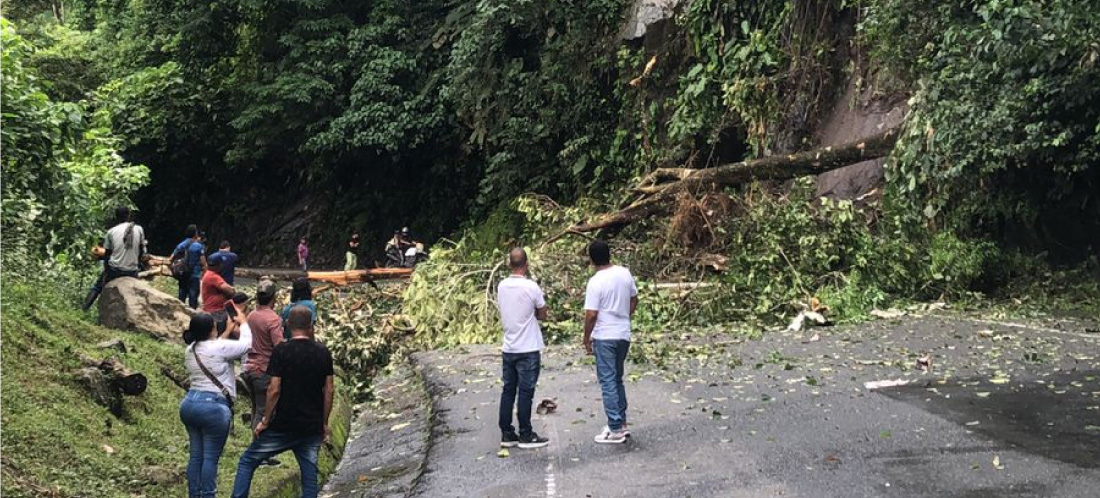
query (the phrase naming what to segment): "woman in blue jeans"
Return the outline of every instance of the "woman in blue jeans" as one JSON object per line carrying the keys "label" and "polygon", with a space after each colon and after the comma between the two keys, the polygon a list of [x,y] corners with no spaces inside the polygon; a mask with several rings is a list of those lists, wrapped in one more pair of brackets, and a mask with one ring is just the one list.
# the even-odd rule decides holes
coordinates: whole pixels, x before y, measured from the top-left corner
{"label": "woman in blue jeans", "polygon": [[218,463],[229,434],[232,414],[231,404],[236,395],[236,387],[234,362],[240,360],[251,347],[251,336],[243,311],[234,304],[236,314],[230,316],[222,331],[211,314],[198,314],[191,319],[188,330],[184,334],[184,340],[187,344],[185,362],[191,386],[180,406],[180,417],[189,435],[189,459],[186,472],[189,498],[212,498],[216,495]]}

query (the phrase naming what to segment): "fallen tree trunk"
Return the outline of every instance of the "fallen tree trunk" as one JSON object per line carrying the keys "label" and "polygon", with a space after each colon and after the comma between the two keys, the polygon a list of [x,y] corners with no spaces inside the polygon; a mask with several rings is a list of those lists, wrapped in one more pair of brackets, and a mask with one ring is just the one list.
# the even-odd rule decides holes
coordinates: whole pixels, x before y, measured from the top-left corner
{"label": "fallen tree trunk", "polygon": [[[234,270],[234,276],[253,279],[268,278],[278,281],[292,281],[299,278],[305,277],[313,281],[325,282],[337,285],[347,285],[353,283],[369,283],[379,280],[385,280],[409,278],[414,270],[410,268],[376,268],[346,271],[312,272],[289,269],[264,269],[239,267]],[[169,259],[165,257],[153,256],[148,263],[149,268],[139,274],[142,279],[157,276],[171,276],[169,265]]]}
{"label": "fallen tree trunk", "polygon": [[369,283],[379,280],[385,280],[409,278],[414,270],[410,268],[378,268],[359,270],[319,272],[312,271],[308,272],[297,270],[281,270],[238,268],[234,271],[236,276],[259,279],[266,277],[275,280],[290,281],[300,278],[305,277],[312,281],[324,282],[336,285],[347,285],[353,283]]}
{"label": "fallen tree trunk", "polygon": [[[656,171],[647,176],[637,190],[647,195],[622,209],[602,216],[592,221],[575,225],[566,232],[582,233],[611,228],[618,228],[654,215],[667,213],[679,193],[687,191],[694,192],[741,184],[756,180],[785,180],[802,176],[819,174],[852,164],[885,156],[892,150],[897,139],[898,129],[893,129],[859,141],[835,147],[828,147],[801,153],[769,157],[703,169],[669,168]],[[667,179],[676,179],[670,183],[659,183]]]}
{"label": "fallen tree trunk", "polygon": [[190,381],[187,375],[179,373],[171,367],[161,363],[161,373],[169,379],[176,385],[185,391],[190,390]]}

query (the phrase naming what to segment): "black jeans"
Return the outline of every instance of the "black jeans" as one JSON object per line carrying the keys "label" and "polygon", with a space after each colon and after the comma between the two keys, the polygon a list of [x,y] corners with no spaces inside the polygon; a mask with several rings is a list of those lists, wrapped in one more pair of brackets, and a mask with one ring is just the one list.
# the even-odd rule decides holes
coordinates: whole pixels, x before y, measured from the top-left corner
{"label": "black jeans", "polygon": [[107,265],[105,268],[103,280],[104,284],[118,278],[125,277],[138,278],[140,272],[136,270],[121,270]]}
{"label": "black jeans", "polygon": [[517,402],[518,391],[518,403],[516,407],[520,436],[526,436],[532,433],[531,416],[534,393],[541,367],[541,356],[539,351],[523,353],[502,353],[503,359],[503,367],[502,371],[503,387],[501,398],[499,416],[499,427],[503,433],[515,433],[515,428],[512,424],[512,415],[513,407]]}

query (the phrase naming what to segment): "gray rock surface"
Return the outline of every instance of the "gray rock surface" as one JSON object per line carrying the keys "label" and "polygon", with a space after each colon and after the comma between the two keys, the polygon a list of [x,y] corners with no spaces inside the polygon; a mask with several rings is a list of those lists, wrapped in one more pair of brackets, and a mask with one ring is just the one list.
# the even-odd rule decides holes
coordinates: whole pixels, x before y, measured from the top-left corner
{"label": "gray rock surface", "polygon": [[633,40],[645,36],[648,26],[672,17],[680,0],[636,0],[633,5],[619,37],[625,40]]}
{"label": "gray rock surface", "polygon": [[[901,124],[908,110],[908,104],[898,96],[885,97],[875,94],[871,87],[858,89],[854,81],[849,80],[843,94],[825,115],[816,137],[821,146],[837,146],[870,136]],[[855,199],[883,186],[885,157],[854,164],[819,175],[816,180],[818,196],[846,199]]]}
{"label": "gray rock surface", "polygon": [[353,422],[351,435],[338,468],[321,491],[323,497],[366,498],[402,498],[408,495],[422,471],[422,467],[428,451],[430,424],[430,403],[426,389],[415,366],[402,360],[393,366],[393,371],[375,383],[375,400],[356,408],[360,412]]}
{"label": "gray rock surface", "polygon": [[123,330],[132,330],[148,333],[166,341],[181,342],[183,331],[187,328],[193,311],[188,308],[175,297],[158,290],[145,281],[134,278],[124,277],[113,280],[106,285],[98,301],[99,311],[99,323],[106,327]]}

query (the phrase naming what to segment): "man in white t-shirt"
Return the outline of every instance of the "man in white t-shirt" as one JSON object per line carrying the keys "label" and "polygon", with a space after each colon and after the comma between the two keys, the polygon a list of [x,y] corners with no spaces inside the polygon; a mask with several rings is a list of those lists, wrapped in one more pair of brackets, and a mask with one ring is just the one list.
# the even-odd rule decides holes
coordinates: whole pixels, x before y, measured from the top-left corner
{"label": "man in white t-shirt", "polygon": [[636,283],[628,269],[610,263],[610,249],[607,243],[597,240],[588,245],[588,254],[597,272],[588,280],[585,301],[584,345],[588,354],[595,354],[597,375],[602,391],[602,399],[608,423],[602,432],[594,438],[597,443],[623,443],[630,434],[626,428],[627,402],[623,380],[625,359],[629,349],[631,337],[631,320],[638,303]]}
{"label": "man in white t-shirt", "polygon": [[[543,293],[537,284],[527,277],[528,262],[526,252],[521,248],[516,248],[509,252],[508,263],[513,273],[498,285],[498,303],[504,334],[502,350],[503,367],[502,371],[503,387],[499,411],[499,427],[502,432],[501,447],[536,448],[546,446],[549,440],[534,433],[531,423],[531,415],[534,393],[541,367],[541,350],[545,347],[538,321],[547,319],[548,312]],[[512,423],[512,412],[515,404],[519,428],[518,435]]]}

